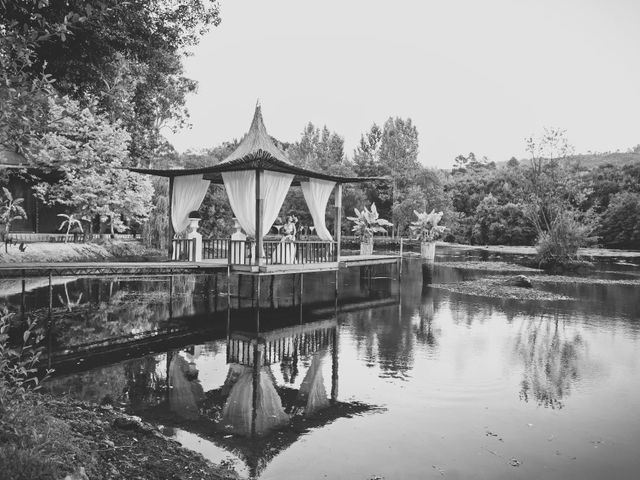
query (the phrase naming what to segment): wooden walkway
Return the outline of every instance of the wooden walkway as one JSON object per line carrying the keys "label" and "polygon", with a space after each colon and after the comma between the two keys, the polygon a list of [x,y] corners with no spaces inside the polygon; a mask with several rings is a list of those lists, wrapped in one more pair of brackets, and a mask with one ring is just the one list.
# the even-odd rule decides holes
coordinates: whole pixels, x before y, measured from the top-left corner
{"label": "wooden walkway", "polygon": [[[197,262],[176,261],[156,262],[109,262],[7,263],[0,264],[0,278],[22,278],[56,276],[75,276],[164,275],[209,274],[227,270],[228,264],[226,259],[216,259]],[[336,271],[342,268],[358,266],[396,263],[400,257],[396,255],[352,255],[340,257],[338,262],[296,264],[280,265],[267,265],[262,267],[235,265],[230,269],[232,273],[252,275],[269,275],[319,272],[324,271]]]}
{"label": "wooden walkway", "polygon": [[168,275],[191,274],[202,274],[213,273],[217,271],[227,271],[227,260],[213,260],[196,263],[192,262],[91,262],[29,263],[22,263],[0,264],[0,278],[10,278],[54,276],[135,275]]}

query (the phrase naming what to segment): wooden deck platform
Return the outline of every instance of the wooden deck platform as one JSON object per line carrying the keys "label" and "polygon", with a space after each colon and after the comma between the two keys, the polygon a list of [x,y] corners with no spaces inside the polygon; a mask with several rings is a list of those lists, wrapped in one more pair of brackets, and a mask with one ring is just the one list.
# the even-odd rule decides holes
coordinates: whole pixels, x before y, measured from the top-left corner
{"label": "wooden deck platform", "polygon": [[[157,262],[88,262],[32,263],[6,263],[0,264],[0,278],[24,278],[33,277],[60,276],[151,275],[165,275],[208,274],[227,270],[228,264],[226,259],[215,259],[198,262],[175,261]],[[341,256],[338,262],[333,262],[258,266],[244,265],[234,265],[230,268],[232,273],[246,275],[273,275],[330,271],[336,271],[342,268],[358,266],[396,263],[400,257],[396,255],[352,255]]]}

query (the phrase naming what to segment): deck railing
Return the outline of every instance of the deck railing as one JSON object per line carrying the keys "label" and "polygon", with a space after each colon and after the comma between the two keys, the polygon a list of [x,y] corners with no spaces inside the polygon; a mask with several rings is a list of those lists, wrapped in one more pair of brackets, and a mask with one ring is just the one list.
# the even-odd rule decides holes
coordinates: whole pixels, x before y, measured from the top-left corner
{"label": "deck railing", "polygon": [[[299,264],[320,263],[337,262],[337,251],[336,242],[316,241],[297,241],[287,242],[267,240],[263,242],[263,263],[266,265],[276,265]],[[254,259],[255,255],[255,241],[236,242],[232,241],[231,250],[230,264],[250,265],[255,263]]]}
{"label": "deck railing", "polygon": [[191,261],[195,260],[195,253],[196,239],[172,239],[172,250],[171,259],[175,261]]}
{"label": "deck railing", "polygon": [[[337,242],[321,241],[299,241],[285,242],[274,240],[264,240],[263,245],[263,265],[307,264],[337,262]],[[255,265],[256,245],[255,240],[234,240],[213,238],[215,239],[202,239],[202,260],[227,259],[230,265]],[[172,260],[193,261],[195,257],[195,239],[174,239],[172,243]]]}
{"label": "deck railing", "polygon": [[335,326],[312,329],[307,331],[293,332],[289,335],[271,339],[264,339],[248,338],[243,335],[232,335],[227,342],[227,362],[252,366],[254,359],[254,346],[257,341],[262,345],[263,356],[261,360],[264,365],[269,365],[283,362],[290,362],[295,354],[303,356],[309,355],[333,346],[333,335]]}
{"label": "deck railing", "polygon": [[203,239],[202,242],[203,255],[202,256],[203,260],[208,259],[227,259],[228,257],[229,245],[230,239],[214,238],[209,239]]}

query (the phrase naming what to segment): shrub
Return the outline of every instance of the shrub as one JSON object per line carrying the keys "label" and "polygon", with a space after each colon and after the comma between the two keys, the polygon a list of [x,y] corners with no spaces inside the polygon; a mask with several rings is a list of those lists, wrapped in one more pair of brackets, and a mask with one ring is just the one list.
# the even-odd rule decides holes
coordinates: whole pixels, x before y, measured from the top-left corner
{"label": "shrub", "polygon": [[4,306],[0,312],[0,415],[4,412],[6,403],[16,399],[24,399],[29,389],[36,389],[39,384],[36,367],[43,350],[39,345],[43,336],[35,321],[27,319],[27,327],[23,334],[23,342],[21,346],[15,347],[9,345],[9,330],[11,314],[10,315]]}
{"label": "shrub", "polygon": [[0,448],[0,468],[2,471],[3,478],[15,480],[55,480],[59,477],[57,470],[50,460],[42,457],[40,453],[29,450],[20,449],[12,445],[5,445]]}
{"label": "shrub", "polygon": [[568,210],[558,214],[551,224],[549,230],[540,234],[537,241],[536,248],[538,256],[538,260],[541,265],[563,264],[578,260],[578,249],[586,245],[592,240],[589,234],[591,230],[590,226],[584,224],[577,219],[574,212]]}

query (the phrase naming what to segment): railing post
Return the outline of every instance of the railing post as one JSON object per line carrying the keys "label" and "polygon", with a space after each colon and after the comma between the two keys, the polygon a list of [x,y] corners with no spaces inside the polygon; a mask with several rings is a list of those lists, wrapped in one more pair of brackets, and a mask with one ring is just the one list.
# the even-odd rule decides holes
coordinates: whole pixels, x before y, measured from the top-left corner
{"label": "railing post", "polygon": [[342,184],[338,183],[336,188],[335,195],[335,209],[334,234],[336,242],[336,259],[339,260],[341,249],[341,228],[342,206]]}

